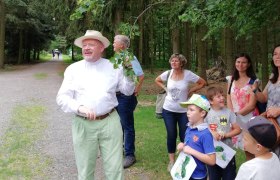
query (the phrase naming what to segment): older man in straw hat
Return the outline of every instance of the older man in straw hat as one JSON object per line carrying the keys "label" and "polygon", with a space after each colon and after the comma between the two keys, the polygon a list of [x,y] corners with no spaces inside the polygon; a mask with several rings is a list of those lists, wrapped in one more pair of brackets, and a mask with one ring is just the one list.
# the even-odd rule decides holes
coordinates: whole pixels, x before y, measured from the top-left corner
{"label": "older man in straw hat", "polygon": [[64,79],[56,99],[58,104],[64,112],[71,112],[75,114],[72,125],[73,142],[79,179],[84,180],[94,178],[94,172],[97,154],[99,148],[102,156],[106,179],[117,180],[124,179],[123,170],[123,164],[122,139],[123,135],[119,116],[115,109],[118,104],[116,96],[116,90],[120,91],[124,94],[129,95],[133,93],[135,86],[134,82],[125,76],[122,69],[114,69],[112,64],[108,60],[101,57],[104,49],[108,47],[111,42],[99,32],[92,30],[88,30],[85,35],[75,40],[74,44],[82,49],[84,60],[74,63],[67,68],[64,74]]}

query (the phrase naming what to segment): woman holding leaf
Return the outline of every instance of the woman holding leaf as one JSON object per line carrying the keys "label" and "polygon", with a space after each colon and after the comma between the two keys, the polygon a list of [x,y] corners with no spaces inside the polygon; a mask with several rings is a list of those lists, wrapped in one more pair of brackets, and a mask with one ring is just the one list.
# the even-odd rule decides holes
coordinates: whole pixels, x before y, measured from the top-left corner
{"label": "woman holding leaf", "polygon": [[[167,168],[169,172],[170,171],[175,161],[176,142],[177,136],[177,124],[179,128],[179,133],[180,141],[184,142],[186,127],[188,120],[186,114],[187,109],[182,107],[178,104],[181,102],[187,101],[188,97],[192,94],[206,85],[206,81],[194,73],[189,70],[185,70],[184,67],[187,61],[185,57],[181,54],[176,53],[170,56],[169,62],[172,69],[164,72],[155,79],[155,83],[162,88],[167,91],[167,95],[164,102],[162,115],[164,120],[167,132],[167,146],[169,157],[169,163]],[[191,88],[189,87],[190,83],[197,83]],[[165,87],[165,82],[169,79],[167,84]],[[169,78],[167,77],[169,73],[170,72]]]}

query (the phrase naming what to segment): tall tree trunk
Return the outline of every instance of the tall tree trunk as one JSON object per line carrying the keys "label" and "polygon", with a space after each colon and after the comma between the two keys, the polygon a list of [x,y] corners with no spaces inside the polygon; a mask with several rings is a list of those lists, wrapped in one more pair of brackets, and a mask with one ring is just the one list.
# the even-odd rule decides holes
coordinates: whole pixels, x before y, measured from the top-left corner
{"label": "tall tree trunk", "polygon": [[260,38],[261,44],[260,42],[261,46],[261,54],[260,57],[261,55],[262,72],[261,70],[262,74],[262,87],[263,87],[267,84],[269,75],[268,72],[268,48],[267,35],[267,31],[266,27],[263,27],[261,31],[261,35]]}
{"label": "tall tree trunk", "polygon": [[71,58],[73,62],[76,61],[75,58],[74,50],[74,46],[72,44],[71,46],[71,57],[73,58]]}
{"label": "tall tree trunk", "polygon": [[5,51],[4,50],[5,34],[5,7],[4,0],[0,0],[0,68],[3,68],[4,66]]}
{"label": "tall tree trunk", "polygon": [[114,20],[114,24],[115,30],[114,29],[115,34],[119,34],[120,32],[119,33],[118,28],[123,18],[123,8],[121,8],[117,6],[115,10]]}
{"label": "tall tree trunk", "polygon": [[235,62],[234,63],[233,56],[233,49],[234,45],[233,41],[234,41],[233,37],[233,33],[231,29],[229,28],[225,28],[223,31],[223,52],[227,68],[226,72],[228,76],[229,75],[232,74]]}
{"label": "tall tree trunk", "polygon": [[[142,29],[144,29],[143,25],[144,27],[143,20],[143,16],[142,16],[138,19],[139,29],[140,34],[139,37],[138,52],[138,59],[141,64],[143,61],[143,36],[144,30]],[[144,0],[140,0],[140,9],[143,10],[144,4]]]}
{"label": "tall tree trunk", "polygon": [[40,58],[40,50],[38,48],[36,55],[37,56],[36,59],[37,60],[41,59]]}
{"label": "tall tree trunk", "polygon": [[198,65],[198,75],[204,79],[207,80],[206,72],[207,64],[207,45],[206,40],[202,40],[204,36],[205,36],[207,31],[205,26],[198,26],[197,41],[197,47]]}
{"label": "tall tree trunk", "polygon": [[246,40],[244,36],[243,36],[239,38],[236,43],[236,52],[247,52],[246,49],[247,48],[246,45]]}
{"label": "tall tree trunk", "polygon": [[174,27],[176,28],[173,28],[171,33],[172,35],[171,42],[172,40],[172,47],[173,53],[180,53],[180,31],[179,27]]}
{"label": "tall tree trunk", "polygon": [[19,34],[19,47],[18,60],[17,64],[21,64],[23,59],[23,31],[24,30],[20,29]]}
{"label": "tall tree trunk", "polygon": [[250,51],[254,53],[251,53],[251,57],[253,62],[253,67],[256,73],[260,72],[259,71],[258,63],[259,61],[259,54],[257,40],[258,36],[257,38],[257,33],[253,33],[252,36],[252,51]]}
{"label": "tall tree trunk", "polygon": [[32,60],[35,61],[36,61],[36,48],[33,49],[33,53]]}
{"label": "tall tree trunk", "polygon": [[191,49],[192,45],[191,40],[191,28],[189,24],[190,23],[185,22],[184,25],[184,30],[185,34],[184,38],[185,36],[183,43],[184,41],[183,46],[183,50],[182,50],[187,60],[187,63],[186,68],[188,69],[190,68],[191,54],[192,53]]}
{"label": "tall tree trunk", "polygon": [[26,30],[24,38],[24,51],[25,49],[24,56],[24,62],[30,63],[31,61],[31,54],[30,43],[26,40],[29,39],[32,43],[32,37],[30,38],[28,37],[28,33]]}

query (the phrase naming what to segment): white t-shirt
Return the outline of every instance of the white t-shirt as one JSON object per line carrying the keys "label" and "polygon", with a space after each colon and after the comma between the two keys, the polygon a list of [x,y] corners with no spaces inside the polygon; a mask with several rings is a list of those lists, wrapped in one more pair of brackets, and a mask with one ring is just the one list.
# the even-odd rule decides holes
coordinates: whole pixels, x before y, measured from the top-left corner
{"label": "white t-shirt", "polygon": [[[165,101],[163,105],[163,108],[169,111],[174,112],[183,113],[187,111],[187,109],[186,108],[182,108],[179,104],[181,102],[187,101],[188,98],[189,86],[190,83],[196,83],[199,79],[200,77],[192,72],[188,70],[184,70],[184,77],[182,80],[176,81],[172,80],[171,78],[173,71],[173,69],[172,69],[169,76],[167,87],[167,95],[165,99]],[[167,77],[168,71],[166,71],[160,75],[161,79],[164,81],[168,80],[167,79]]]}
{"label": "white t-shirt", "polygon": [[237,176],[235,180],[279,180],[280,178],[280,162],[277,156],[273,153],[272,152],[273,156],[269,159],[265,159],[255,158],[244,163],[243,163],[239,169]]}

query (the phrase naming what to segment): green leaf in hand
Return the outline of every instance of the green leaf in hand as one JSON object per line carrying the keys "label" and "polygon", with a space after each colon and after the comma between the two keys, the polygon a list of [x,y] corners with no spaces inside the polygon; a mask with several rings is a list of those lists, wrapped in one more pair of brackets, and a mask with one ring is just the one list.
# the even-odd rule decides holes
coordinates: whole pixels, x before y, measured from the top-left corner
{"label": "green leaf in hand", "polygon": [[113,65],[115,69],[120,67],[118,66],[121,65],[123,66],[124,74],[126,76],[130,78],[136,83],[138,83],[138,79],[134,72],[132,67],[131,62],[134,58],[134,54],[128,49],[124,50],[123,50],[114,54],[115,55],[108,60],[113,64]]}

